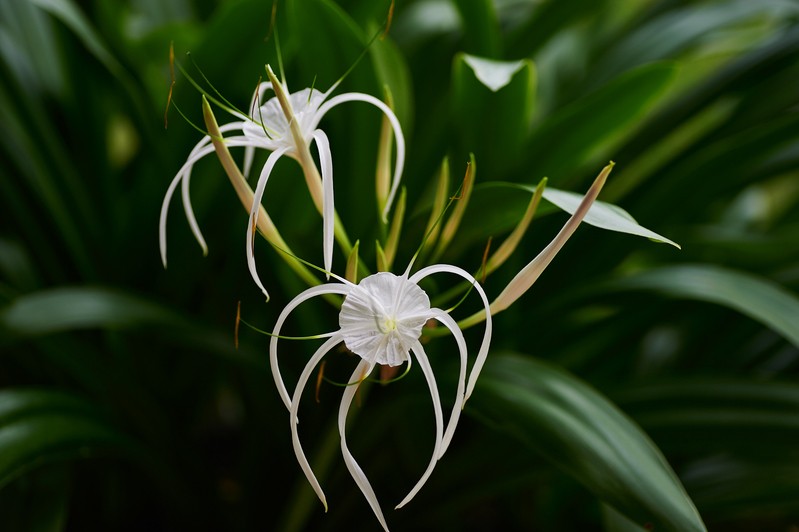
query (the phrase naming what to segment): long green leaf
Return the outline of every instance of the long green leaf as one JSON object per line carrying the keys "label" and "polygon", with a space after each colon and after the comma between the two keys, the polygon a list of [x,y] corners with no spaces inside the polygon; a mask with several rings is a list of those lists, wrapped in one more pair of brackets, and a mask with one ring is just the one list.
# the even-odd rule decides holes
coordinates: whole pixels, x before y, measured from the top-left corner
{"label": "long green leaf", "polygon": [[756,382],[740,379],[716,379],[683,377],[676,381],[649,383],[625,390],[616,396],[617,402],[667,449],[676,452],[709,453],[735,452],[738,456],[763,454],[763,446],[752,446],[751,435],[756,434],[760,443],[766,445],[771,451],[765,454],[769,459],[777,449],[782,449],[781,455],[787,459],[788,452],[797,457],[795,443],[799,438],[799,385],[789,382]]}
{"label": "long green leaf", "polygon": [[94,448],[123,447],[130,445],[130,441],[102,418],[94,407],[71,395],[52,391],[33,389],[24,390],[13,389],[0,392],[0,486],[4,485],[17,476],[34,467],[54,460],[83,457]]}
{"label": "long green leaf", "polygon": [[760,322],[778,332],[795,345],[799,347],[799,298],[773,282],[750,274],[710,265],[686,265],[659,268],[646,271],[612,283],[609,288],[618,290],[639,289],[658,291],[671,296],[698,300],[719,304],[736,310]]}
{"label": "long green leaf", "polygon": [[664,62],[646,65],[625,73],[592,94],[578,100],[559,111],[540,125],[535,134],[524,167],[535,169],[537,175],[547,176],[556,181],[562,174],[574,169],[592,157],[605,157],[607,151],[632,133],[635,124],[653,108],[658,99],[668,88],[674,79],[677,69],[675,64]]}
{"label": "long green leaf", "polygon": [[501,35],[493,0],[453,0],[459,12],[462,24],[464,46],[467,51],[490,57],[497,57],[501,48]]}
{"label": "long green leaf", "polygon": [[167,309],[157,304],[121,291],[102,287],[62,287],[21,296],[0,311],[0,330],[16,335],[27,335],[46,334],[75,329],[92,328],[121,328],[139,326],[143,324],[175,324],[182,323],[181,318]]}
{"label": "long green leaf", "polygon": [[640,524],[649,524],[657,530],[705,531],[703,522],[675,474],[659,450],[639,427],[604,397],[580,380],[553,366],[530,358],[512,354],[494,354],[486,365],[470,404],[481,417],[523,440],[532,448],[583,484],[598,497]]}

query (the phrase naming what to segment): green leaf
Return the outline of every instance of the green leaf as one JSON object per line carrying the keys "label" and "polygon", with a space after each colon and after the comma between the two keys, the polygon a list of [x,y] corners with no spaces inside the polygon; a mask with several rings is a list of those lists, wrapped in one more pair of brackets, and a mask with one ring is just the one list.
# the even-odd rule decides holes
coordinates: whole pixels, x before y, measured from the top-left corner
{"label": "green leaf", "polygon": [[606,152],[633,133],[636,124],[648,113],[674,80],[677,69],[675,64],[663,62],[645,65],[625,73],[593,93],[574,102],[556,113],[541,124],[534,134],[524,167],[535,168],[537,174],[556,180],[563,174],[572,171],[593,158],[608,158]]}
{"label": "green leaf", "polygon": [[[413,123],[413,89],[409,69],[404,57],[394,42],[387,38],[374,40],[370,47],[370,55],[375,72],[380,83],[384,86],[388,86],[391,92],[394,106],[393,110],[403,127],[403,131],[406,136],[412,131]],[[376,25],[371,30],[376,31]]]}
{"label": "green leaf", "polygon": [[182,323],[182,319],[164,307],[145,299],[112,289],[97,287],[63,287],[27,294],[16,299],[0,311],[0,328],[15,335],[30,335],[47,334],[76,329],[95,328],[125,328],[157,323],[176,324]]}
{"label": "green leaf", "polygon": [[747,31],[751,32],[752,28],[744,23],[760,23],[770,18],[774,20],[797,15],[797,4],[781,0],[762,0],[758,2],[740,1],[732,1],[688,6],[668,11],[635,28],[624,36],[605,56],[598,67],[600,74],[593,82],[603,82],[607,73],[616,73],[644,63],[675,56],[690,47],[713,41],[723,41],[724,37],[721,32],[732,33],[738,31],[745,40]]}
{"label": "green leaf", "polygon": [[[340,6],[329,0],[289,0],[286,4],[289,17],[292,39],[296,39],[298,57],[304,72],[308,79],[317,79],[316,86],[324,91],[349,70],[353,63],[366,48],[367,38],[362,30]],[[335,47],[329,44],[336,43]]]}
{"label": "green leaf", "polygon": [[69,464],[58,464],[50,467],[45,467],[25,475],[24,481],[11,483],[3,488],[0,500],[0,513],[3,517],[4,530],[16,530],[28,532],[58,532],[66,530],[69,514],[70,485],[71,477]]}
{"label": "green leaf", "polygon": [[501,46],[501,35],[493,0],[453,0],[459,12],[463,30],[463,45],[466,51],[486,56],[498,57]]}
{"label": "green leaf", "polygon": [[665,267],[646,271],[609,284],[609,288],[616,290],[640,289],[657,291],[675,297],[699,300],[719,304],[736,310],[764,324],[779,333],[796,346],[799,346],[799,298],[773,282],[750,274],[709,265],[687,265]]}
{"label": "green leaf", "polygon": [[55,95],[62,96],[65,88],[65,67],[57,51],[58,47],[49,17],[31,3],[23,2],[3,2],[0,7],[0,55],[5,61],[9,69],[16,77],[20,85],[25,87],[30,92],[35,93],[44,89]]}
{"label": "green leaf", "polygon": [[[583,221],[588,224],[603,229],[645,237],[658,242],[670,244],[680,249],[679,245],[671,240],[639,225],[633,217],[626,211],[618,206],[600,201],[596,201],[591,207]],[[543,198],[570,214],[574,214],[584,195],[546,187],[544,191]],[[536,187],[527,187],[532,193]]]}
{"label": "green leaf", "polygon": [[58,392],[33,389],[12,389],[0,392],[0,488],[24,472],[42,464],[61,459],[83,457],[96,448],[121,447],[128,446],[131,442],[101,418],[95,408],[75,396]]}
{"label": "green leaf", "polygon": [[656,530],[705,531],[703,522],[675,474],[659,450],[639,427],[604,397],[583,382],[560,369],[532,358],[509,354],[493,354],[486,365],[476,390],[469,404],[482,418],[526,442],[530,447],[579,481],[598,497],[638,523],[651,525]]}
{"label": "green leaf", "polygon": [[453,81],[452,112],[462,150],[466,153],[474,153],[479,163],[491,170],[489,174],[494,176],[512,166],[522,153],[530,134],[534,106],[537,80],[535,66],[530,60],[502,62],[465,54],[457,54],[453,62]]}
{"label": "green leaf", "polygon": [[98,60],[134,94],[132,79],[106,46],[77,5],[70,0],[28,0],[35,5],[47,12],[59,20],[75,34],[94,57]]}
{"label": "green leaf", "polygon": [[[768,445],[771,450],[782,449],[781,454],[791,453],[796,456],[795,442],[799,439],[799,420],[796,415],[799,410],[799,385],[789,382],[754,382],[741,379],[715,379],[682,377],[678,381],[656,382],[629,388],[616,395],[617,402],[667,449],[677,452],[709,453],[735,452],[737,456],[762,454],[764,448],[751,445],[750,435],[757,434],[760,442]],[[765,457],[772,457],[770,451]]]}

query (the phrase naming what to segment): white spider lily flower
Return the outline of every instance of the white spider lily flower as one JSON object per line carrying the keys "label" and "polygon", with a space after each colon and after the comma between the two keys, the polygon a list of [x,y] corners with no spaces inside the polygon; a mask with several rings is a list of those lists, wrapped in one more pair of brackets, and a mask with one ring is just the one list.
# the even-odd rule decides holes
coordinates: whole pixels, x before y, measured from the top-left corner
{"label": "white spider lily flower", "polygon": [[[246,250],[249,270],[259,288],[268,295],[256,271],[253,249],[254,223],[258,215],[266,184],[277,161],[285,155],[296,159],[302,167],[313,201],[323,217],[323,253],[324,269],[330,272],[336,227],[334,206],[332,157],[328,137],[318,126],[325,114],[341,103],[356,101],[368,103],[380,109],[391,123],[396,141],[396,158],[391,189],[381,217],[386,220],[398,188],[404,165],[405,147],[401,126],[393,111],[383,102],[371,95],[356,92],[340,94],[328,99],[338,82],[324,93],[314,89],[306,89],[290,94],[285,82],[280,83],[267,65],[267,71],[271,81],[260,83],[253,96],[249,116],[237,111],[231,111],[239,120],[220,126],[219,131],[223,134],[234,133],[223,138],[227,147],[245,147],[244,176],[248,175],[256,148],[271,151],[259,175],[252,204],[244,206],[250,211]],[[166,221],[168,208],[176,188],[180,183],[185,213],[192,232],[206,255],[207,246],[194,216],[189,195],[189,185],[193,164],[214,151],[210,136],[206,135],[193,148],[187,160],[172,180],[164,198],[160,215],[159,236],[162,262],[166,268]],[[316,142],[321,168],[321,176],[310,153],[310,144]],[[276,95],[263,103],[263,98],[271,89]]]}
{"label": "white spider lily flower", "polygon": [[[309,288],[289,302],[277,319],[270,342],[270,363],[278,392],[289,411],[293,445],[299,463],[310,484],[327,510],[326,498],[307,460],[298,436],[298,414],[300,399],[311,375],[324,356],[340,343],[361,358],[342,396],[338,420],[342,454],[349,472],[364,495],[384,529],[388,528],[376,496],[364,473],[348,449],[345,431],[347,414],[360,383],[369,376],[377,365],[397,366],[411,362],[411,353],[417,361],[426,379],[433,403],[436,428],[434,448],[430,463],[418,482],[396,508],[406,505],[423,486],[450,443],[464,405],[472,392],[487,355],[492,333],[492,323],[488,300],[480,284],[466,271],[455,266],[440,264],[426,267],[409,276],[410,266],[401,277],[385,271],[365,277],[357,285],[335,275],[337,281]],[[292,395],[288,393],[278,366],[277,349],[281,328],[294,309],[307,300],[324,294],[339,294],[344,296],[339,316],[339,330],[317,336],[328,338],[317,350],[303,369]],[[480,296],[484,305],[485,333],[467,382],[467,347],[462,331],[447,311],[432,307],[426,293],[417,283],[434,273],[450,273],[466,279]],[[423,326],[430,319],[437,320],[452,333],[458,348],[461,364],[454,405],[445,428],[440,398],[433,370],[420,340]]]}

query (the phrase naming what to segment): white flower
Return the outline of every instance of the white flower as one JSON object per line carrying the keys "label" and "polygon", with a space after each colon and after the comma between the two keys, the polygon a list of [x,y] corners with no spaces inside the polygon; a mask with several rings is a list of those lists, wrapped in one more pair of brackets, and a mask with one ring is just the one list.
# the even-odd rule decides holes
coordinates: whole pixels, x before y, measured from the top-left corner
{"label": "white flower", "polygon": [[[328,137],[318,126],[324,115],[334,107],[344,102],[359,101],[374,105],[384,113],[392,125],[396,142],[396,159],[391,189],[382,216],[386,220],[396,193],[404,164],[405,149],[404,140],[398,119],[387,105],[371,95],[360,93],[345,93],[327,99],[338,83],[324,93],[313,89],[306,89],[290,94],[285,83],[278,82],[271,70],[267,67],[271,82],[261,83],[254,93],[249,117],[237,111],[231,111],[239,120],[220,126],[220,133],[239,132],[223,138],[228,147],[245,147],[244,174],[249,174],[256,148],[271,151],[259,175],[250,211],[246,250],[250,273],[261,290],[267,293],[256,271],[253,249],[254,223],[259,211],[266,184],[277,161],[284,155],[294,158],[301,164],[313,200],[323,217],[323,258],[325,271],[331,271],[334,234],[334,207],[332,158]],[[166,267],[166,220],[169,204],[176,188],[180,183],[185,213],[192,232],[206,254],[207,247],[192,210],[189,194],[190,175],[194,164],[214,151],[210,136],[206,135],[191,151],[187,160],[173,179],[165,195],[161,211],[159,229],[161,260]],[[311,155],[309,146],[316,142],[321,168],[321,176]],[[270,89],[276,95],[263,103],[262,99]]]}
{"label": "white flower", "polygon": [[[419,364],[427,382],[433,403],[436,426],[435,444],[431,461],[419,481],[396,508],[406,505],[423,486],[449,445],[465,402],[471,394],[487,355],[491,337],[492,325],[488,301],[482,288],[470,274],[460,268],[449,265],[431,265],[409,276],[410,267],[401,277],[385,271],[366,277],[356,285],[336,276],[338,283],[330,283],[309,288],[293,299],[278,317],[270,343],[270,362],[278,391],[290,413],[290,424],[294,449],[303,472],[327,510],[325,496],[306,458],[298,436],[298,412],[301,396],[311,375],[324,356],[341,342],[361,359],[344,391],[340,406],[338,423],[343,457],[350,473],[367,500],[384,529],[388,528],[375,494],[364,473],[348,449],[345,432],[346,417],[360,382],[367,378],[378,364],[393,366],[411,362],[411,353]],[[286,319],[297,306],[310,299],[324,294],[342,294],[344,298],[339,316],[339,330],[318,336],[328,338],[313,355],[301,373],[294,392],[290,397],[281,376],[277,361],[277,348],[281,329]],[[428,296],[418,284],[425,277],[439,272],[455,274],[471,283],[483,301],[485,316],[485,333],[467,383],[467,347],[462,331],[448,312],[431,306]],[[454,405],[445,429],[440,398],[433,370],[420,340],[424,324],[431,319],[437,320],[451,332],[457,344],[461,361],[459,378]]]}

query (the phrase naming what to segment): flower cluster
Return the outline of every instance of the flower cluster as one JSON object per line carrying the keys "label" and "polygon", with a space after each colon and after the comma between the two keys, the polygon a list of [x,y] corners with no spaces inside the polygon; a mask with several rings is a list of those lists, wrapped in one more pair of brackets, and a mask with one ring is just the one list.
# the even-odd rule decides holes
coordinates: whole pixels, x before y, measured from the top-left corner
{"label": "flower cluster", "polygon": [[[585,196],[570,210],[572,215],[550,244],[523,269],[491,303],[476,276],[455,265],[431,263],[414,270],[415,262],[423,262],[418,251],[400,276],[388,271],[394,255],[387,259],[385,249],[396,249],[404,205],[404,194],[397,206],[388,240],[375,249],[381,272],[366,275],[358,282],[358,268],[349,269],[344,277],[331,272],[334,240],[338,241],[349,262],[357,260],[358,246],[352,246],[334,210],[333,163],[328,137],[318,126],[328,111],[342,102],[358,101],[370,103],[384,113],[384,126],[393,131],[396,147],[393,177],[381,214],[385,224],[392,209],[404,165],[405,147],[400,123],[388,105],[368,94],[350,93],[329,97],[337,85],[324,93],[308,88],[292,94],[267,66],[270,81],[258,84],[248,114],[233,112],[237,120],[219,127],[206,99],[203,103],[208,134],[195,146],[167,189],[162,209],[160,228],[161,257],[166,266],[166,217],[171,198],[179,184],[182,188],[184,208],[190,227],[205,251],[206,246],[190,205],[189,182],[193,164],[215,151],[249,214],[246,236],[246,256],[249,270],[258,288],[267,293],[256,271],[253,250],[256,227],[311,286],[292,299],[281,312],[272,330],[269,348],[271,369],[280,398],[287,408],[294,450],[301,469],[327,510],[326,497],[306,457],[298,433],[298,414],[301,398],[311,375],[330,351],[342,344],[360,359],[343,391],[338,418],[341,450],[345,464],[385,531],[389,529],[376,495],[367,478],[348,448],[345,428],[349,409],[360,384],[378,367],[395,367],[415,361],[420,367],[431,396],[435,421],[435,440],[430,463],[414,487],[396,507],[403,507],[420,491],[452,440],[461,412],[473,391],[488,354],[492,333],[492,316],[508,307],[530,288],[591,209],[610,171],[612,163],[601,172]],[[323,219],[323,273],[334,280],[323,284],[293,255],[262,206],[266,184],[279,158],[289,156],[300,163],[312,198]],[[277,362],[283,324],[298,306],[318,296],[343,296],[338,313],[338,329],[310,337],[324,340],[304,367],[290,395]],[[435,260],[455,234],[474,182],[474,164],[470,166],[454,208],[443,224],[450,194],[448,168],[445,163],[439,176],[439,187],[421,249],[431,249],[437,238],[439,243],[431,254]],[[440,326],[433,335],[448,332],[453,337],[460,360],[460,371],[451,412],[446,423],[436,379],[422,341],[423,331],[436,321]],[[483,303],[480,312],[459,321],[451,316],[452,309],[435,308],[420,283],[433,274],[450,274],[461,278],[462,297],[474,291]],[[483,277],[501,265],[515,249],[542,198],[545,180],[533,192],[528,210],[511,235],[482,266]],[[262,167],[253,192],[245,177],[251,168],[256,147],[271,152]],[[462,329],[483,323],[483,338],[472,362]],[[243,175],[227,151],[229,147],[245,147]],[[309,149],[315,143],[321,173]],[[264,103],[263,98],[271,90],[275,95]]]}

